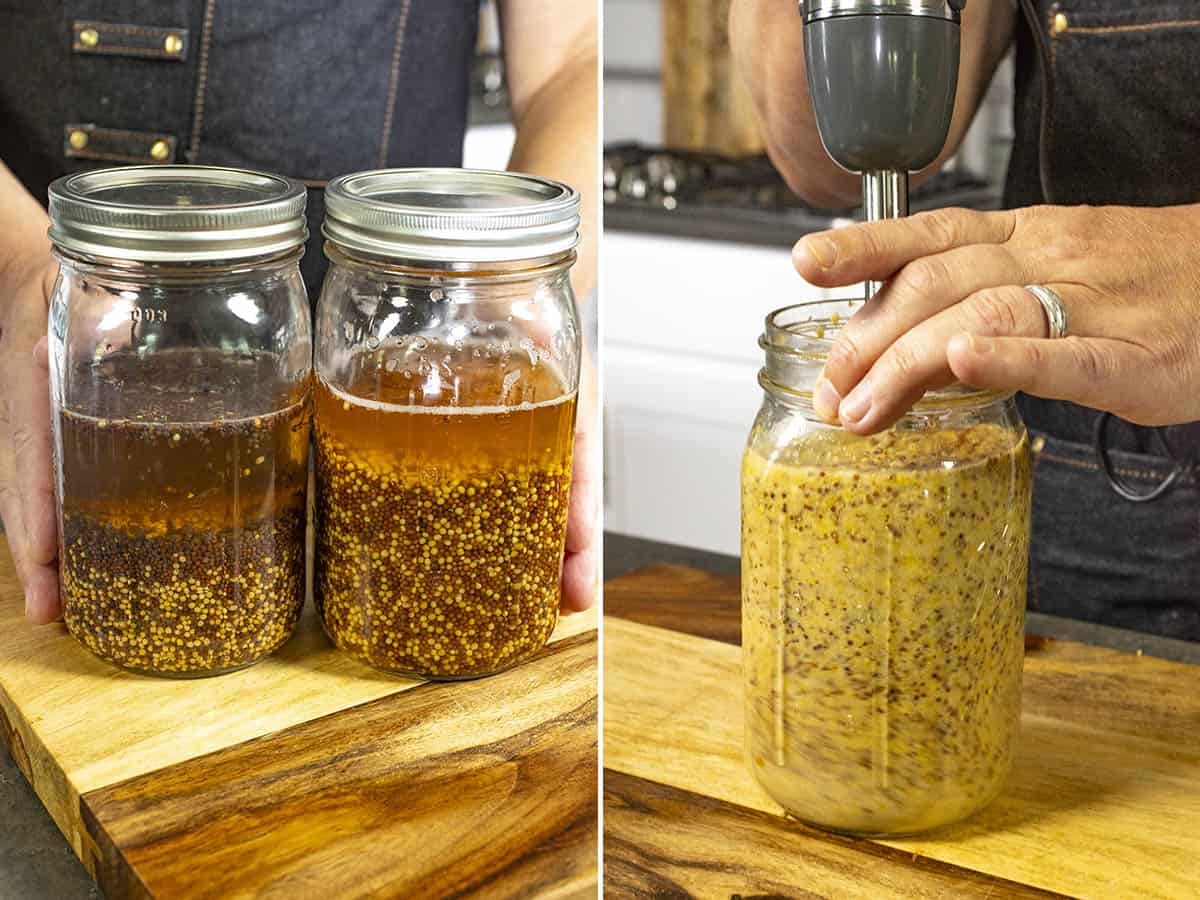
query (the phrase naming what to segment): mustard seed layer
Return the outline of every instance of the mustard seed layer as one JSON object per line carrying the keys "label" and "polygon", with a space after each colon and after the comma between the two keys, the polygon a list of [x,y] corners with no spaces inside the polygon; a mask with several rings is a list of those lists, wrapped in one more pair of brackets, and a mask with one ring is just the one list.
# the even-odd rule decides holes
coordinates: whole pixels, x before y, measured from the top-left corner
{"label": "mustard seed layer", "polygon": [[1018,723],[1029,518],[1030,462],[1024,436],[989,424],[954,431],[886,433],[866,440],[830,430],[797,441],[770,461],[750,450],[743,464],[743,633],[748,751],[754,774],[770,794],[795,816],[836,830],[874,834],[916,833],[959,819],[989,802],[1001,788],[1011,764]]}
{"label": "mustard seed layer", "polygon": [[184,424],[156,421],[109,421],[63,412],[58,424],[63,465],[60,565],[65,621],[72,634],[93,652],[116,665],[150,673],[183,676],[215,674],[254,663],[281,645],[293,632],[304,598],[304,530],[309,411],[307,399],[277,413],[227,422]]}
{"label": "mustard seed layer", "polygon": [[326,631],[339,648],[378,668],[436,678],[472,677],[498,671],[526,659],[546,644],[557,622],[560,593],[559,583],[570,480],[574,397],[502,411],[424,409],[362,404],[322,384],[318,385],[316,422],[317,474],[315,595]]}
{"label": "mustard seed layer", "polygon": [[61,568],[66,602],[64,619],[73,635],[97,655],[120,666],[145,672],[180,675],[214,674],[246,666],[270,654],[292,635],[304,598],[303,508],[293,508],[278,516],[245,526],[218,532],[170,531],[159,535],[121,530],[87,517],[67,516],[64,525],[65,556]]}

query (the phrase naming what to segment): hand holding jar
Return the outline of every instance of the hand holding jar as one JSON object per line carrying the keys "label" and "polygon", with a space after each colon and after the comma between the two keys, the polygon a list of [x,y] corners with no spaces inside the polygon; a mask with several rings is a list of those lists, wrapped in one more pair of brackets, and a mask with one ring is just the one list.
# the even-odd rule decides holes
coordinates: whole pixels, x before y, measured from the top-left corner
{"label": "hand holding jar", "polygon": [[58,582],[54,561],[57,550],[51,470],[49,389],[45,341],[47,308],[57,272],[45,237],[47,221],[44,211],[0,163],[0,229],[4,234],[0,255],[0,517],[24,590],[27,615],[36,622],[51,622],[59,616]]}
{"label": "hand holding jar", "polygon": [[26,614],[37,623],[54,621],[60,614],[57,574],[54,563],[57,552],[51,467],[47,361],[44,337],[44,324],[48,294],[53,282],[53,271],[34,270],[23,276],[6,299],[0,317],[0,507],[0,513],[19,577],[24,587]]}
{"label": "hand holding jar", "polygon": [[[979,388],[1020,391],[1104,410],[1139,424],[1170,424],[1200,419],[1200,310],[1200,276],[1193,245],[1200,212],[1196,206],[1157,208],[1046,206],[990,213],[951,209],[809,235],[797,244],[793,260],[803,278],[825,288],[888,278],[887,286],[856,313],[837,338],[813,400],[818,413],[859,434],[875,433],[896,421],[926,392],[959,380]],[[1048,341],[1047,313],[1026,285],[1047,286],[1061,299],[1068,325],[1066,338]]]}

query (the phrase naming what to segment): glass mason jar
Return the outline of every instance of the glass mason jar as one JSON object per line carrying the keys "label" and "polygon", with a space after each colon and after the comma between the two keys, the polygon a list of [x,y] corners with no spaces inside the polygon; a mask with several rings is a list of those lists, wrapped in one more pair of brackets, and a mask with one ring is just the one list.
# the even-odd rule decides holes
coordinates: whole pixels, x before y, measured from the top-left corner
{"label": "glass mason jar", "polygon": [[546,643],[557,622],[581,351],[577,314],[569,279],[579,225],[579,197],[574,190],[557,182],[509,173],[443,169],[369,171],[339,178],[327,186],[324,230],[330,266],[318,306],[315,425],[317,470],[315,597],[327,633],[337,646],[377,668],[438,679],[468,678],[492,673],[526,660]]}
{"label": "glass mason jar", "polygon": [[147,673],[183,677],[217,674],[254,663],[287,641],[304,600],[304,542],[310,413],[311,333],[309,309],[298,266],[306,234],[304,187],[280,177],[223,168],[160,165],[92,171],[59,179],[50,188],[51,239],[61,267],[49,314],[50,367],[60,544],[59,563],[65,622],[73,635],[97,655],[119,666]]}
{"label": "glass mason jar", "polygon": [[742,623],[748,765],[767,792],[797,819],[840,832],[879,836],[922,832],[959,820],[987,804],[998,794],[1010,769],[1018,730],[1031,493],[1029,441],[1011,395],[954,387],[930,393],[891,430],[865,439],[819,421],[811,408],[812,390],[840,324],[855,311],[851,302],[831,301],[787,307],[769,315],[761,342],[767,361],[759,377],[766,396],[749,438],[742,469]]}

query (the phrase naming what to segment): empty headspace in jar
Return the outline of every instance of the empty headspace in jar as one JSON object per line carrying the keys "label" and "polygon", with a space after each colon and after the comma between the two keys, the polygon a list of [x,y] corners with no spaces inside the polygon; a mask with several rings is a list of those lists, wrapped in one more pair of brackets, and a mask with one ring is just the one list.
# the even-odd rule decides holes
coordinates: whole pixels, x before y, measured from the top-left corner
{"label": "empty headspace in jar", "polygon": [[[805,418],[812,419],[812,391],[823,370],[839,333],[849,320],[864,307],[861,299],[833,298],[797,304],[775,310],[766,317],[764,332],[758,341],[766,358],[758,380],[768,393],[800,409]],[[945,387],[927,392],[896,427],[896,433],[936,432],[943,428],[964,434],[948,434],[940,439],[970,453],[973,445],[982,442],[995,449],[992,430],[971,427],[995,418],[988,408],[1011,397],[1011,392],[988,391],[953,382]],[[834,437],[823,435],[815,440],[833,450],[845,452],[853,456],[869,448],[893,449],[888,443],[906,444],[928,459],[931,455],[923,448],[934,446],[924,438],[891,437],[887,434],[860,444],[851,436]]]}
{"label": "empty headspace in jar", "polygon": [[304,404],[311,385],[304,367],[296,366],[292,354],[271,352],[227,353],[211,348],[165,348],[143,355],[126,348],[75,361],[64,378],[62,406],[74,415],[86,415],[110,422],[126,421],[132,424],[183,425],[196,428],[213,425],[233,427],[269,415],[285,414]]}

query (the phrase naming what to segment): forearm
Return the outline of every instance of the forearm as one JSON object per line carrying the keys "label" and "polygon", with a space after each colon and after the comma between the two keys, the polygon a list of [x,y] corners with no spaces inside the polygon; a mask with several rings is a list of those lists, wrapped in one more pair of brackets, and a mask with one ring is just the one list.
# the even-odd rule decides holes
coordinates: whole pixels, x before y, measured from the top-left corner
{"label": "forearm", "polygon": [[[860,199],[860,180],[836,166],[825,153],[818,134],[808,93],[803,48],[803,25],[795,3],[788,0],[732,0],[729,23],[731,47],[740,76],[746,81],[757,110],[767,150],[777,168],[795,191],[814,205],[836,207],[855,205]],[[961,61],[954,116],[944,152],[935,163],[914,177],[914,185],[931,176],[958,149],[999,62],[1011,43],[1015,13],[1010,0],[970,0],[963,14]]]}
{"label": "forearm", "polygon": [[[49,241],[47,237],[48,219],[45,211],[4,164],[0,162],[0,248],[0,291],[24,278],[33,270],[47,268],[51,262]],[[0,303],[5,299],[0,293]]]}
{"label": "forearm", "polygon": [[598,61],[595,44],[572,60],[522,105],[517,117],[517,139],[508,168],[561,180],[580,191],[582,202],[582,239],[572,281],[576,292],[582,302],[596,287],[599,221],[598,173],[599,169],[598,106]]}

